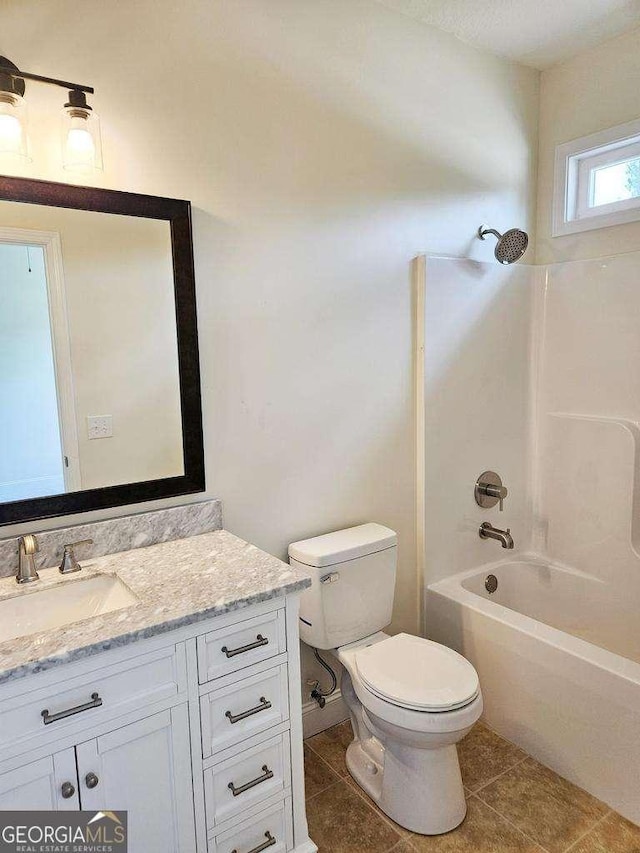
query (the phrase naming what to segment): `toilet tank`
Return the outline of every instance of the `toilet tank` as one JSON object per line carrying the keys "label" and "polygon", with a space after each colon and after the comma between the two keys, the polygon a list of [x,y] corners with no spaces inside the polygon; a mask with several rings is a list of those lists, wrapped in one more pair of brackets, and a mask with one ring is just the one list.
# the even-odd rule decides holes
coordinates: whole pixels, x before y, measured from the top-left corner
{"label": "toilet tank", "polygon": [[393,605],[397,557],[397,535],[393,530],[374,523],[368,523],[294,543],[289,546],[290,563],[312,575],[312,586],[302,593],[300,608],[300,636],[305,643],[319,649],[331,649],[351,643],[377,632],[390,623]]}

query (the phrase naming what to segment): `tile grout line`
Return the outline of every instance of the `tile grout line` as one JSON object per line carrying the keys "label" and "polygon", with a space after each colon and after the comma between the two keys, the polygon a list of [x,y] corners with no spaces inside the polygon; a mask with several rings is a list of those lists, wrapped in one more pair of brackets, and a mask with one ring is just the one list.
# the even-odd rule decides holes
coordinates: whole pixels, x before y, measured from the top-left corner
{"label": "tile grout line", "polygon": [[534,758],[525,749],[513,741],[509,740],[499,733],[485,722],[484,723],[481,719],[480,724],[498,739],[503,742],[507,744],[517,750],[524,753],[526,758]]}
{"label": "tile grout line", "polygon": [[[306,799],[307,803],[337,784],[339,782],[344,782],[358,797],[369,811],[376,817],[380,819],[393,831],[398,835],[398,839],[387,853],[389,853],[405,839],[398,832],[384,813],[376,811],[373,805],[364,791],[355,783],[356,787],[350,786],[347,780],[353,778],[348,770],[345,776],[341,776],[324,758],[313,746],[310,742],[311,738],[304,741],[311,751],[336,775],[337,779],[329,785],[310,797]],[[337,728],[341,723],[336,726],[330,728]]]}
{"label": "tile grout line", "polygon": [[[308,748],[328,766],[338,777],[342,779],[346,778],[350,775],[347,770],[347,775],[343,776],[329,764],[329,763],[321,754],[310,742],[312,738],[308,738],[303,741],[304,744],[308,746]],[[328,729],[324,731],[329,731],[332,729]],[[346,754],[346,748],[345,751]]]}
{"label": "tile grout line", "polygon": [[[398,839],[393,846],[388,852],[389,853],[403,841],[407,839],[404,836],[400,835],[389,817],[382,812],[382,810],[377,810],[374,803],[354,779],[354,787],[346,780],[353,779],[348,770],[346,776],[341,776],[313,747],[308,741],[305,741],[310,750],[336,775],[337,779],[305,801],[308,802],[335,785],[337,782],[342,781],[355,793],[373,815],[380,819],[393,831],[398,835]],[[409,830],[405,831],[410,835]]]}
{"label": "tile grout line", "polygon": [[[393,821],[384,813],[358,784],[348,771],[343,777],[310,742],[310,738],[304,741],[315,757],[335,775],[335,780],[306,800],[309,802],[336,785],[342,781],[353,791],[372,815],[380,819],[398,835],[398,839],[385,853],[391,853],[405,844],[416,853],[416,849],[412,842],[414,834],[402,828],[408,835],[400,835]],[[473,790],[467,788],[469,799],[473,797],[502,820],[522,837],[546,853],[550,853],[549,849],[536,840],[495,807],[486,802],[481,795],[489,786],[529,760],[535,762],[534,758],[519,747],[496,733],[484,723],[485,728],[501,740],[524,753],[523,757]],[[613,814],[618,814],[607,805],[607,811],[567,847],[562,849],[562,853],[570,853],[586,838],[590,835]],[[330,728],[338,728],[342,723]],[[541,765],[556,775],[551,769]],[[353,785],[348,781],[353,779]]]}
{"label": "tile grout line", "polygon": [[334,782],[333,782],[325,788],[313,795],[305,799],[307,804],[314,800],[319,796],[324,793],[325,793],[330,789],[334,787],[339,783],[345,781],[341,778],[339,778]]}
{"label": "tile grout line", "polygon": [[333,774],[339,779],[345,778],[338,773],[329,763],[326,759],[312,748],[308,743],[304,742],[313,753],[315,757],[317,757],[322,763],[328,767]]}
{"label": "tile grout line", "polygon": [[304,745],[308,747],[314,755],[321,760],[323,764],[326,764],[329,769],[333,774],[334,772],[339,779],[344,779],[344,776],[341,776],[329,763],[325,757],[318,752],[306,741],[303,741]]}
{"label": "tile grout line", "polygon": [[[402,840],[406,840],[405,836],[401,836],[396,828],[400,824],[394,824],[391,818],[382,811],[379,806],[376,808],[375,800],[374,802],[359,785],[355,779],[349,774],[349,778],[353,779],[355,787],[351,786],[356,794],[357,794],[372,811],[386,823],[399,835],[399,841],[393,846],[397,846]],[[407,839],[412,835],[411,831],[403,827],[401,828],[408,833]]]}
{"label": "tile grout line", "polygon": [[[539,842],[532,838],[509,819],[496,808],[488,803],[479,795],[486,787],[512,770],[516,767],[530,759],[560,778],[568,782],[568,781],[551,769],[537,761],[531,755],[527,755],[511,768],[484,785],[476,791],[471,793],[479,799],[484,804],[506,821],[517,829],[527,838],[549,853],[549,851]],[[573,842],[567,848],[563,848],[562,853],[569,853],[570,850],[589,834],[602,822],[615,811],[607,806],[607,812],[593,823],[588,830],[581,835]],[[562,802],[552,793],[553,800],[559,804]],[[576,786],[579,790],[583,791],[585,790]]]}
{"label": "tile grout line", "polygon": [[[524,837],[548,853],[549,851],[521,830],[507,818],[476,795],[482,790],[529,759],[530,755],[526,753],[520,759],[500,773],[483,784],[475,791],[469,790],[470,796],[474,796]],[[388,817],[380,810],[376,810],[373,803],[365,792],[354,779],[355,786],[350,786],[354,792],[364,803],[367,808],[376,816],[382,819],[393,831],[397,833],[394,825]],[[344,781],[353,778],[349,772],[345,776],[341,776],[312,745],[309,738],[305,742],[309,748],[337,777],[335,781],[307,799],[307,803],[314,799],[320,794],[325,792],[330,788],[336,785],[338,781]],[[387,853],[392,853],[393,849],[404,841],[408,842],[415,851],[415,847],[409,843],[414,834],[407,830],[408,836],[399,836],[399,839]],[[514,744],[501,738],[518,750],[524,752]],[[486,726],[485,727],[497,737],[501,737]]]}
{"label": "tile grout line", "polygon": [[569,845],[562,853],[568,853],[574,848],[583,840],[596,830],[596,828],[610,817],[615,812],[609,808],[608,812],[604,815],[598,820],[582,835]]}
{"label": "tile grout line", "polygon": [[532,756],[526,755],[512,765],[487,781],[483,783],[476,790],[468,789],[470,793],[475,795],[499,779],[506,774],[510,772],[523,763]]}
{"label": "tile grout line", "polygon": [[394,851],[399,850],[401,846],[406,844],[409,848],[412,853],[417,853],[416,849],[410,842],[408,838],[402,838],[397,842],[395,843],[393,847],[388,850],[387,853],[394,853]]}
{"label": "tile grout line", "polygon": [[489,804],[479,798],[478,799],[479,801],[498,816],[513,829],[515,830],[528,841],[529,841],[545,853],[552,853],[547,848],[530,836],[503,814]]}
{"label": "tile grout line", "polygon": [[323,793],[338,782],[343,780],[338,778],[327,785],[323,787],[310,796],[306,795],[305,798],[305,802],[308,802],[316,797],[320,794]]}
{"label": "tile grout line", "polygon": [[402,844],[403,839],[399,839],[398,841],[394,842],[394,844],[383,853],[393,853],[393,851],[397,850],[397,849],[401,843]]}
{"label": "tile grout line", "polygon": [[390,853],[404,841],[409,840],[401,836],[383,813],[379,813],[368,800],[357,791],[345,781],[344,777],[339,777],[336,781],[332,783],[321,791],[306,799],[306,805],[331,788],[334,787],[340,783],[344,783],[363,803],[367,811],[371,813],[372,817],[379,819],[398,836],[394,842],[392,847],[388,849],[385,853]]}

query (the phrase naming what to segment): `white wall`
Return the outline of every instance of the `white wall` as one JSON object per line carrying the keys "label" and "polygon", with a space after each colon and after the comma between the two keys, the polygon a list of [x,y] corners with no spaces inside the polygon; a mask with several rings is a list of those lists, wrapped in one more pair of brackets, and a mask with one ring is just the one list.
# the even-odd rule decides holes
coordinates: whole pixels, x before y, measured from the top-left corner
{"label": "white wall", "polygon": [[[0,49],[25,68],[93,84],[98,92],[93,102],[102,116],[105,172],[98,182],[114,188],[189,198],[195,206],[194,237],[203,384],[208,493],[224,500],[225,527],[282,558],[290,541],[366,520],[376,520],[400,532],[400,562],[394,628],[416,629],[414,414],[410,259],[421,251],[492,258],[492,247],[474,239],[479,223],[533,229],[538,73],[492,56],[366,0],[133,0],[125,5],[91,0],[12,0],[3,4]],[[34,127],[32,176],[67,180],[59,166],[58,115],[64,93],[28,85]]]}
{"label": "white wall", "polygon": [[[45,206],[0,202],[0,226],[57,233],[60,237],[73,378],[81,481],[83,488],[94,488],[180,475],[184,472],[170,228],[167,222]],[[95,440],[88,439],[87,416],[112,415],[113,437]]]}
{"label": "white wall", "polygon": [[543,72],[541,76],[539,174],[536,257],[537,263],[600,257],[640,249],[640,221],[558,238],[551,238],[554,159],[556,145],[605,129],[640,118],[640,98],[638,92],[638,80],[640,76],[640,28],[578,55],[574,59]]}

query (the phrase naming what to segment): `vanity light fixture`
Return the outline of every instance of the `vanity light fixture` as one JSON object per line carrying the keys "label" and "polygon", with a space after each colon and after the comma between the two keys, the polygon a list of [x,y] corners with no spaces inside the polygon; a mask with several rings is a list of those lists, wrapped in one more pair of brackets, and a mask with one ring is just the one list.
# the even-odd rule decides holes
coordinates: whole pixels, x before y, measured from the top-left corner
{"label": "vanity light fixture", "polygon": [[67,169],[86,173],[102,169],[102,155],[99,120],[87,102],[87,94],[94,94],[92,87],[21,71],[15,64],[0,55],[0,154],[26,161],[30,160],[27,130],[27,112],[24,97],[26,80],[57,86],[68,90],[68,98],[63,108],[61,134],[63,167]]}
{"label": "vanity light fixture", "polygon": [[89,172],[102,169],[102,158],[99,120],[87,103],[85,90],[73,89],[69,91],[69,98],[63,109],[62,118],[62,137],[63,165],[65,169],[84,172]]}
{"label": "vanity light fixture", "polygon": [[11,69],[19,70],[12,63],[0,56],[0,155],[5,155],[20,160],[29,161],[27,130],[28,117],[26,105],[23,98],[25,89],[24,80],[11,74]]}

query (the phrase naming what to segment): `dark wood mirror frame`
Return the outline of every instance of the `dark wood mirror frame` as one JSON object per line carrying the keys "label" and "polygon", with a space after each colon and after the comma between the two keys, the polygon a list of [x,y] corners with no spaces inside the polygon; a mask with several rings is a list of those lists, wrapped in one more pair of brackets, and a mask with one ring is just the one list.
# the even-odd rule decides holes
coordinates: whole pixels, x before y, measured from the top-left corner
{"label": "dark wood mirror frame", "polygon": [[50,517],[89,511],[200,492],[205,491],[205,475],[195,285],[190,205],[188,201],[29,179],[0,176],[0,200],[164,220],[169,223],[171,232],[182,423],[184,474],[176,477],[85,490],[0,504],[0,526]]}

